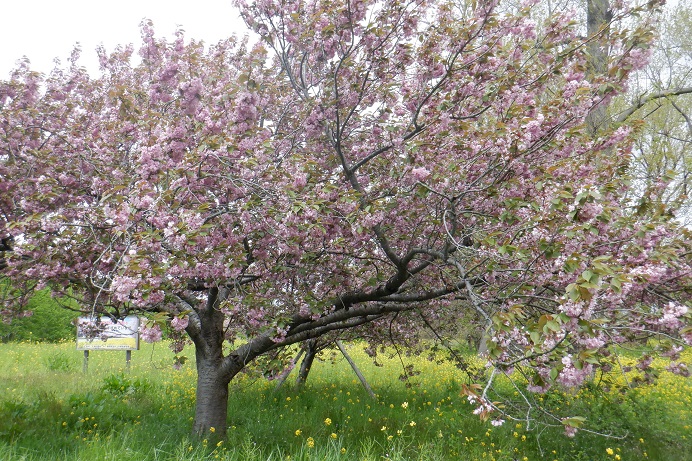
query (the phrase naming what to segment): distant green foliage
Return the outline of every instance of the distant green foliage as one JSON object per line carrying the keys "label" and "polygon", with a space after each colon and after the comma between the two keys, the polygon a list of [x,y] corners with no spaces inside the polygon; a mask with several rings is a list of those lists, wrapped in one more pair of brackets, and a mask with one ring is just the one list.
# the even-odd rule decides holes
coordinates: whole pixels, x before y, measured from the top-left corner
{"label": "distant green foliage", "polygon": [[0,338],[3,342],[12,341],[27,341],[58,342],[75,336],[75,327],[72,322],[79,314],[63,308],[52,298],[48,290],[37,291],[28,304],[28,309],[33,312],[33,316],[15,319],[9,324],[0,324]]}

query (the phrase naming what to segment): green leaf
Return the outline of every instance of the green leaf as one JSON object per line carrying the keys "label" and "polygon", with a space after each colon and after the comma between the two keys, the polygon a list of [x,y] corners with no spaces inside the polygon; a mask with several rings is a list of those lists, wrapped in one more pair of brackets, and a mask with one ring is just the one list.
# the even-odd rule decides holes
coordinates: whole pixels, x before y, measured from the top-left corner
{"label": "green leaf", "polygon": [[559,332],[561,329],[560,324],[555,320],[551,320],[546,323],[545,329],[546,328],[554,332]]}
{"label": "green leaf", "polygon": [[578,428],[583,425],[583,424],[586,420],[586,418],[585,417],[577,416],[573,416],[571,417],[563,418],[561,421],[563,425]]}
{"label": "green leaf", "polygon": [[540,333],[537,331],[534,330],[529,333],[529,336],[532,342],[536,345],[538,345],[540,340]]}

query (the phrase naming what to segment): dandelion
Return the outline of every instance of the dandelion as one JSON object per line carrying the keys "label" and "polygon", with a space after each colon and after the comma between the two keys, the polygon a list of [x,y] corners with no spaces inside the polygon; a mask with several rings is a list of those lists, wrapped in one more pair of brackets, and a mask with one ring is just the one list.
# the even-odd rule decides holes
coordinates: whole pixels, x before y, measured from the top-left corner
{"label": "dandelion", "polygon": [[209,430],[211,433],[215,433],[216,430],[215,427],[210,427]]}
{"label": "dandelion", "polygon": [[613,449],[611,448],[606,448],[606,450],[607,454],[612,456],[614,453]]}
{"label": "dandelion", "polygon": [[299,429],[298,428],[295,432],[295,436],[300,436],[302,433],[303,432]]}
{"label": "dandelion", "polygon": [[330,425],[332,424],[332,420],[330,418],[326,418],[324,421],[325,425],[329,426]]}
{"label": "dandelion", "polygon": [[337,438],[337,434],[335,433],[331,433],[330,436],[332,439],[336,439]]}
{"label": "dandelion", "polygon": [[312,437],[308,437],[307,441],[306,441],[308,448],[313,448],[315,446],[315,442],[313,438]]}

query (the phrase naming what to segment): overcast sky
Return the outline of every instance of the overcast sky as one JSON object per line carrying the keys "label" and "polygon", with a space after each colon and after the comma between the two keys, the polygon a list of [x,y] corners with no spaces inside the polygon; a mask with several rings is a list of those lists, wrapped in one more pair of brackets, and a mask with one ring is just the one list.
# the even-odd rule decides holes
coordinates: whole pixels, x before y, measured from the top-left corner
{"label": "overcast sky", "polygon": [[234,33],[241,35],[245,33],[245,28],[230,0],[119,0],[109,1],[87,0],[2,0],[2,13],[0,17],[0,79],[6,79],[18,59],[27,56],[36,70],[46,72],[54,67],[53,61],[57,56],[64,63],[77,41],[82,45],[82,62],[91,72],[98,69],[95,48],[102,43],[109,51],[119,44],[135,43],[136,47],[140,44],[139,25],[143,17],[153,20],[157,35],[172,36],[177,26],[182,26],[188,38],[201,39],[208,43],[213,43]]}

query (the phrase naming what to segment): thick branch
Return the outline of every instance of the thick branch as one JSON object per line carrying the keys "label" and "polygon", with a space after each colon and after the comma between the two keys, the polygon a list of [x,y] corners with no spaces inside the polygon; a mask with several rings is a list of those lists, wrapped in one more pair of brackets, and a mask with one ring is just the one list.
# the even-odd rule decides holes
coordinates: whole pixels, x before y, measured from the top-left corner
{"label": "thick branch", "polygon": [[682,88],[675,88],[658,92],[645,96],[640,97],[627,109],[619,114],[615,120],[618,124],[624,122],[639,109],[648,103],[655,100],[672,96],[675,96],[692,93],[692,87],[684,87]]}

